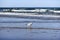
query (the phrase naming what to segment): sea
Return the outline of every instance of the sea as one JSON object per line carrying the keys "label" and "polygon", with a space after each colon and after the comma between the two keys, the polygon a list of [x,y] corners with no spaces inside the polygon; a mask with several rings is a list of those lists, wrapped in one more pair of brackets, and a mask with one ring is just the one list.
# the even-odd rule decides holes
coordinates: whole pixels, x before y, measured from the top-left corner
{"label": "sea", "polygon": [[[28,19],[28,18],[12,18],[12,17],[0,17],[0,40],[60,40],[60,20],[42,20],[42,19]],[[23,28],[25,28],[25,27],[29,27],[29,26],[27,26],[27,24],[32,23],[31,28],[35,28],[35,29],[23,29]],[[13,27],[12,29],[7,28],[7,27]],[[19,29],[19,27],[23,27],[22,29]],[[43,29],[36,29],[36,28],[43,28]],[[18,28],[16,28],[14,29],[14,27],[18,27]],[[1,27],[4,27],[4,28],[1,28]],[[5,27],[6,27],[6,28]],[[47,29],[48,28],[48,29]]]}

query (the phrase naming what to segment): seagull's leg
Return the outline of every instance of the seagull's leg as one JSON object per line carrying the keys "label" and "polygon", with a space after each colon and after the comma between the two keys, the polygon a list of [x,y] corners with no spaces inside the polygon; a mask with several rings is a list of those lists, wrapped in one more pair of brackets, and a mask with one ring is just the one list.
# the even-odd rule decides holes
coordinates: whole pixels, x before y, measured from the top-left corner
{"label": "seagull's leg", "polygon": [[32,26],[32,25],[30,25],[29,27],[31,30]]}

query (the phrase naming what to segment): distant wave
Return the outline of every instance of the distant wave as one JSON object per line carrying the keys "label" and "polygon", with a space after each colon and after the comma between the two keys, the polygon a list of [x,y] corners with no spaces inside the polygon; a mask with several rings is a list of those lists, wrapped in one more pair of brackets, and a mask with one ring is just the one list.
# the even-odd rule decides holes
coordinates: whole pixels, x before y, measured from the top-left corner
{"label": "distant wave", "polygon": [[60,21],[56,20],[58,21],[40,21],[36,20],[38,21],[0,21],[0,23],[30,23],[28,22],[37,23],[60,23]]}

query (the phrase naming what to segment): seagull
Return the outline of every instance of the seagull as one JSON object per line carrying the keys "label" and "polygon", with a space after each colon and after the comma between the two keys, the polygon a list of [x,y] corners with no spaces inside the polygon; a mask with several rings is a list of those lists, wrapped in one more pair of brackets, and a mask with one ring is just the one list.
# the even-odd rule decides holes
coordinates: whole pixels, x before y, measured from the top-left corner
{"label": "seagull", "polygon": [[31,28],[33,23],[31,22],[27,24],[28,25],[26,26]]}

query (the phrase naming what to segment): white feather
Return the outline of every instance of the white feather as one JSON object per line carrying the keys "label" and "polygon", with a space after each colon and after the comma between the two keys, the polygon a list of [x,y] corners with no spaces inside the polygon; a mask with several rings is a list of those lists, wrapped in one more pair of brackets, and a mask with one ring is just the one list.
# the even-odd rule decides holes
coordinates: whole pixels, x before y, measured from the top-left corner
{"label": "white feather", "polygon": [[28,23],[27,26],[32,26],[33,23]]}

